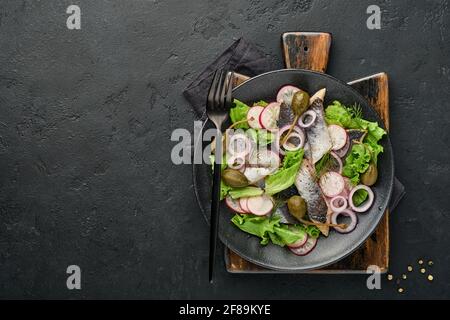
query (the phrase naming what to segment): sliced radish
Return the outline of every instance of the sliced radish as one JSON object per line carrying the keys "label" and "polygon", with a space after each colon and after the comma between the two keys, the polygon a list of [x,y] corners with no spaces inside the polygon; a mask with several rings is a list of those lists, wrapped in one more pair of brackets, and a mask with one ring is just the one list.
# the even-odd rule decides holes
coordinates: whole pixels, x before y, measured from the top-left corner
{"label": "sliced radish", "polygon": [[338,150],[344,147],[347,141],[347,134],[346,130],[342,127],[337,125],[331,125],[329,126],[328,127],[328,132],[329,132],[332,143],[332,150]]}
{"label": "sliced radish", "polygon": [[243,213],[250,213],[249,209],[248,211],[247,203],[248,197],[246,197],[238,199],[239,201],[240,208],[242,209]]}
{"label": "sliced radish", "polygon": [[307,240],[308,240],[308,236],[306,232],[302,232],[304,233],[304,236],[295,242],[287,245],[290,248],[297,248],[301,247],[306,244]]}
{"label": "sliced radish", "polygon": [[269,214],[272,210],[274,206],[271,196],[263,195],[262,196],[250,197],[248,198],[247,203],[247,207],[251,213],[255,215],[262,216]]}
{"label": "sliced radish", "polygon": [[287,86],[284,86],[279,90],[277,94],[277,98],[276,98],[278,103],[283,103],[288,107],[290,108],[292,100],[293,97],[296,92],[300,91],[300,89],[294,86],[290,85],[285,85]]}
{"label": "sliced radish", "polygon": [[350,147],[350,140],[348,135],[347,134],[347,139],[345,145],[340,149],[335,151],[336,155],[337,155],[341,158],[344,158],[347,154]]}
{"label": "sliced radish", "polygon": [[267,105],[264,109],[260,114],[259,119],[259,123],[261,127],[270,131],[275,131],[278,127],[277,123],[279,118],[280,112],[280,104],[276,102]]}
{"label": "sliced radish", "polygon": [[248,213],[242,209],[240,205],[240,201],[236,199],[232,199],[229,195],[225,198],[225,202],[228,207],[233,211],[236,212],[243,214]]}
{"label": "sliced radish", "polygon": [[290,251],[296,255],[300,256],[304,256],[311,252],[316,246],[317,244],[318,239],[316,238],[308,237],[306,242],[303,246],[296,248],[294,248],[288,247]]}
{"label": "sliced radish", "polygon": [[319,184],[325,196],[330,197],[330,198],[339,195],[344,189],[345,185],[343,177],[338,173],[337,172],[329,171],[324,174],[320,177]]}
{"label": "sliced radish", "polygon": [[262,128],[260,124],[259,119],[261,113],[264,109],[263,107],[259,106],[255,106],[250,108],[247,114],[247,119],[248,123],[251,128],[260,129]]}

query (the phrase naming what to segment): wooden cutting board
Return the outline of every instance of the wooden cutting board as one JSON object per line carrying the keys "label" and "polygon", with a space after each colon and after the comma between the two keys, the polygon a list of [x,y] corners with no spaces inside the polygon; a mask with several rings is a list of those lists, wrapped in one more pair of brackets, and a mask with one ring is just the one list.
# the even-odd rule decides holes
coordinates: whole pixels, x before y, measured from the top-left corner
{"label": "wooden cutting board", "polygon": [[[291,32],[282,34],[282,48],[286,68],[297,68],[325,72],[327,67],[332,39],[331,34],[327,33],[301,32]],[[369,265],[377,265],[383,273],[387,272],[389,263],[389,213],[387,209],[385,214],[374,232],[360,248],[348,257],[334,264],[324,268],[307,272],[308,273],[364,273]],[[363,95],[371,104],[381,117],[387,129],[389,129],[389,101],[388,78],[387,73],[379,73],[349,82],[349,84]],[[282,272],[266,269],[251,263],[242,258],[228,248],[225,248],[225,261],[228,272],[235,273],[286,273]],[[237,85],[250,78],[244,75],[236,74],[234,84]]]}

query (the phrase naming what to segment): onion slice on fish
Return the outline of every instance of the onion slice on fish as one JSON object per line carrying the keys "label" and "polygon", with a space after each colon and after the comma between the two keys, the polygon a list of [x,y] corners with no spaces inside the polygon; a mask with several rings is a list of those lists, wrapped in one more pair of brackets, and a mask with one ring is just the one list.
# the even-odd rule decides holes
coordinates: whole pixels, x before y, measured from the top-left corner
{"label": "onion slice on fish", "polygon": [[[285,149],[289,151],[293,151],[285,148],[286,143],[282,146],[280,148],[280,142],[284,134],[290,129],[290,125],[286,125],[279,130],[273,145],[275,150],[283,155],[285,154]],[[292,133],[290,134],[290,138],[295,133],[299,135],[301,139],[301,146],[297,149],[293,150],[297,150],[304,146],[304,145],[306,141],[306,137],[302,129],[296,126],[295,126]]]}
{"label": "onion slice on fish", "polygon": [[[283,148],[288,151],[294,151],[298,150],[304,146],[305,140],[305,136],[303,132],[299,131],[300,132],[293,132],[288,136],[286,141],[283,145]],[[296,138],[298,142],[294,144],[294,143],[290,142],[295,139]]]}
{"label": "onion slice on fish", "polygon": [[[352,189],[349,195],[349,204],[353,211],[358,212],[360,213],[365,212],[370,208],[374,201],[374,194],[372,190],[368,186],[364,185],[360,184],[362,185],[358,185]],[[353,201],[353,197],[356,191],[358,191],[359,190],[364,190],[368,192],[368,199],[360,206],[356,206]]]}
{"label": "onion slice on fish", "polygon": [[[316,120],[317,116],[317,115],[314,111],[310,110],[309,110],[302,114],[303,115],[299,118],[298,125],[303,128],[308,128],[312,125],[313,125]],[[307,120],[308,119],[310,120]]]}
{"label": "onion slice on fish", "polygon": [[331,221],[332,223],[337,225],[338,224],[337,219],[340,215],[348,216],[351,220],[352,221],[343,228],[338,226],[334,226],[334,229],[340,233],[349,233],[353,231],[355,229],[358,222],[358,219],[356,215],[353,211],[346,209],[340,212],[333,212],[331,216]]}

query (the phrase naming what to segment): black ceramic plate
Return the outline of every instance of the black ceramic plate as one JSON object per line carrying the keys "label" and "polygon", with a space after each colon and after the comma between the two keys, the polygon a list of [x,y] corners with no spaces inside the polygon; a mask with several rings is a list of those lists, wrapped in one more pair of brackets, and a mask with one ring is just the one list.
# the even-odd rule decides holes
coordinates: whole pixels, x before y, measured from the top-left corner
{"label": "black ceramic plate", "polygon": [[[257,237],[246,234],[234,226],[230,221],[233,214],[223,202],[221,206],[219,236],[223,243],[246,260],[270,269],[284,271],[303,271],[320,268],[336,262],[356,250],[372,233],[381,219],[389,201],[393,185],[394,168],[392,150],[389,138],[385,136],[381,142],[384,148],[378,163],[379,177],[377,182],[373,189],[375,196],[374,204],[368,212],[358,215],[359,223],[355,230],[349,234],[340,234],[331,230],[328,238],[321,236],[315,249],[308,255],[301,257],[292,254],[288,249],[273,245],[262,246]],[[269,72],[250,79],[234,89],[234,97],[248,103],[261,100],[274,101],[279,88],[287,84],[293,84],[312,94],[323,88],[327,89],[324,106],[328,105],[334,100],[338,100],[347,105],[356,103],[362,106],[364,118],[371,121],[376,121],[384,127],[383,123],[375,111],[361,95],[347,84],[328,75],[304,70],[290,69]],[[212,180],[211,166],[204,164],[193,166],[194,187],[199,205],[208,222],[210,213],[210,200]]]}

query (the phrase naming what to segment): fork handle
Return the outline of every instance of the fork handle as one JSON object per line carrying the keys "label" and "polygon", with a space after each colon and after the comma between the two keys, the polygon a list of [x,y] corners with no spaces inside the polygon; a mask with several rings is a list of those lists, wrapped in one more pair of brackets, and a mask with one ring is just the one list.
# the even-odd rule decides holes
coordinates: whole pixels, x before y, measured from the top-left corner
{"label": "fork handle", "polygon": [[[214,163],[214,170],[212,194],[211,212],[210,227],[210,240],[209,263],[209,281],[212,282],[213,276],[213,272],[215,260],[215,254],[217,242],[218,235],[219,219],[219,206],[220,202],[221,182],[221,165],[222,157],[219,161],[217,156]],[[216,153],[220,158],[222,154],[222,138],[219,132],[216,138]]]}
{"label": "fork handle", "polygon": [[214,164],[214,171],[213,188],[211,210],[211,221],[210,240],[209,275],[209,281],[212,281],[214,265],[215,261],[215,254],[217,242],[217,237],[219,222],[218,215],[219,217],[219,207],[221,176],[221,164]]}

